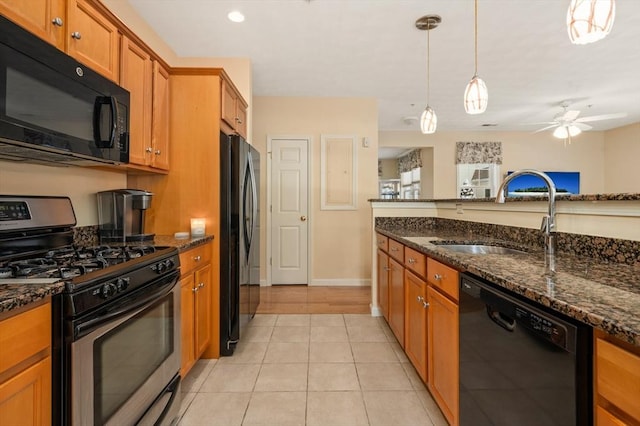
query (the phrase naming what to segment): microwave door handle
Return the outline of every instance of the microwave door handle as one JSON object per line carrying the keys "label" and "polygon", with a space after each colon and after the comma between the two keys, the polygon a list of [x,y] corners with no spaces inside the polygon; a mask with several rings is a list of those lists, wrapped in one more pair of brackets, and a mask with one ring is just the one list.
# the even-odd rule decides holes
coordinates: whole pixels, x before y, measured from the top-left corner
{"label": "microwave door handle", "polygon": [[[113,148],[117,132],[117,127],[118,107],[116,98],[113,96],[109,96],[105,97],[97,97],[94,106],[94,138],[97,148]],[[107,104],[110,106],[110,134],[107,140],[102,140],[101,123],[101,117],[102,107]]]}

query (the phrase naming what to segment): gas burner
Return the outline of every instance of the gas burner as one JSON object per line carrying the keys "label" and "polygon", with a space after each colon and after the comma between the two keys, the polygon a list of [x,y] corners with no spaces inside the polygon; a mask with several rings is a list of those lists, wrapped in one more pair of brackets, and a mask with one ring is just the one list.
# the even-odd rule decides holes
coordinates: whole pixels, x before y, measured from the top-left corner
{"label": "gas burner", "polygon": [[12,276],[12,269],[7,267],[3,267],[1,268],[0,269],[0,278],[11,278]]}
{"label": "gas burner", "polygon": [[125,249],[127,254],[130,259],[137,258],[138,258],[147,254],[154,253],[157,249],[153,246],[129,246]]}

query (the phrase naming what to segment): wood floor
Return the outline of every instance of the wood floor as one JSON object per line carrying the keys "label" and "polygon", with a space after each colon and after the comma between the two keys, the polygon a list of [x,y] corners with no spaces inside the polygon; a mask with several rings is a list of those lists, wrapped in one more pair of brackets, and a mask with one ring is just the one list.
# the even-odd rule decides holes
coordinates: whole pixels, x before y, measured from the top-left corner
{"label": "wood floor", "polygon": [[260,292],[260,302],[256,313],[283,314],[317,313],[328,314],[370,314],[371,290],[370,286],[352,287],[333,287],[298,285],[277,285],[279,286],[261,287]]}

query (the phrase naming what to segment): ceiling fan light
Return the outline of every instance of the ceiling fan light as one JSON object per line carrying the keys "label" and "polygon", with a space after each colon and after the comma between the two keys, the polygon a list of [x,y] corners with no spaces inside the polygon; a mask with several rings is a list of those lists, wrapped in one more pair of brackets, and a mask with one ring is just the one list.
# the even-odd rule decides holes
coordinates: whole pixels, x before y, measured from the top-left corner
{"label": "ceiling fan light", "polygon": [[565,139],[569,136],[569,132],[566,126],[559,126],[554,130],[553,135],[555,137],[559,139]]}
{"label": "ceiling fan light", "polygon": [[479,114],[485,112],[488,104],[488,91],[484,81],[475,74],[466,87],[464,97],[464,104],[466,113],[471,114]]}
{"label": "ceiling fan light", "polygon": [[574,137],[580,134],[582,131],[581,129],[574,125],[569,125],[567,129],[569,136]]}
{"label": "ceiling fan light", "polygon": [[604,38],[610,33],[615,17],[615,0],[572,0],[567,13],[567,27],[570,39],[573,44],[586,44],[594,42]]}
{"label": "ceiling fan light", "polygon": [[424,134],[431,134],[435,133],[437,126],[437,117],[434,110],[429,106],[427,105],[421,116],[420,121],[421,132]]}

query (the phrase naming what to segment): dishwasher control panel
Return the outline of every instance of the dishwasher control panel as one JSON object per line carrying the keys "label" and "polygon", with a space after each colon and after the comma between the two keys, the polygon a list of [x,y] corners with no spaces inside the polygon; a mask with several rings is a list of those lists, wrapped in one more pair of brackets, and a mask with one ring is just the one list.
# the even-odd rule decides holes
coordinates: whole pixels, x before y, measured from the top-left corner
{"label": "dishwasher control panel", "polygon": [[516,306],[515,311],[516,320],[521,324],[536,334],[562,347],[566,347],[567,332],[566,327],[562,324],[556,322],[544,316]]}

